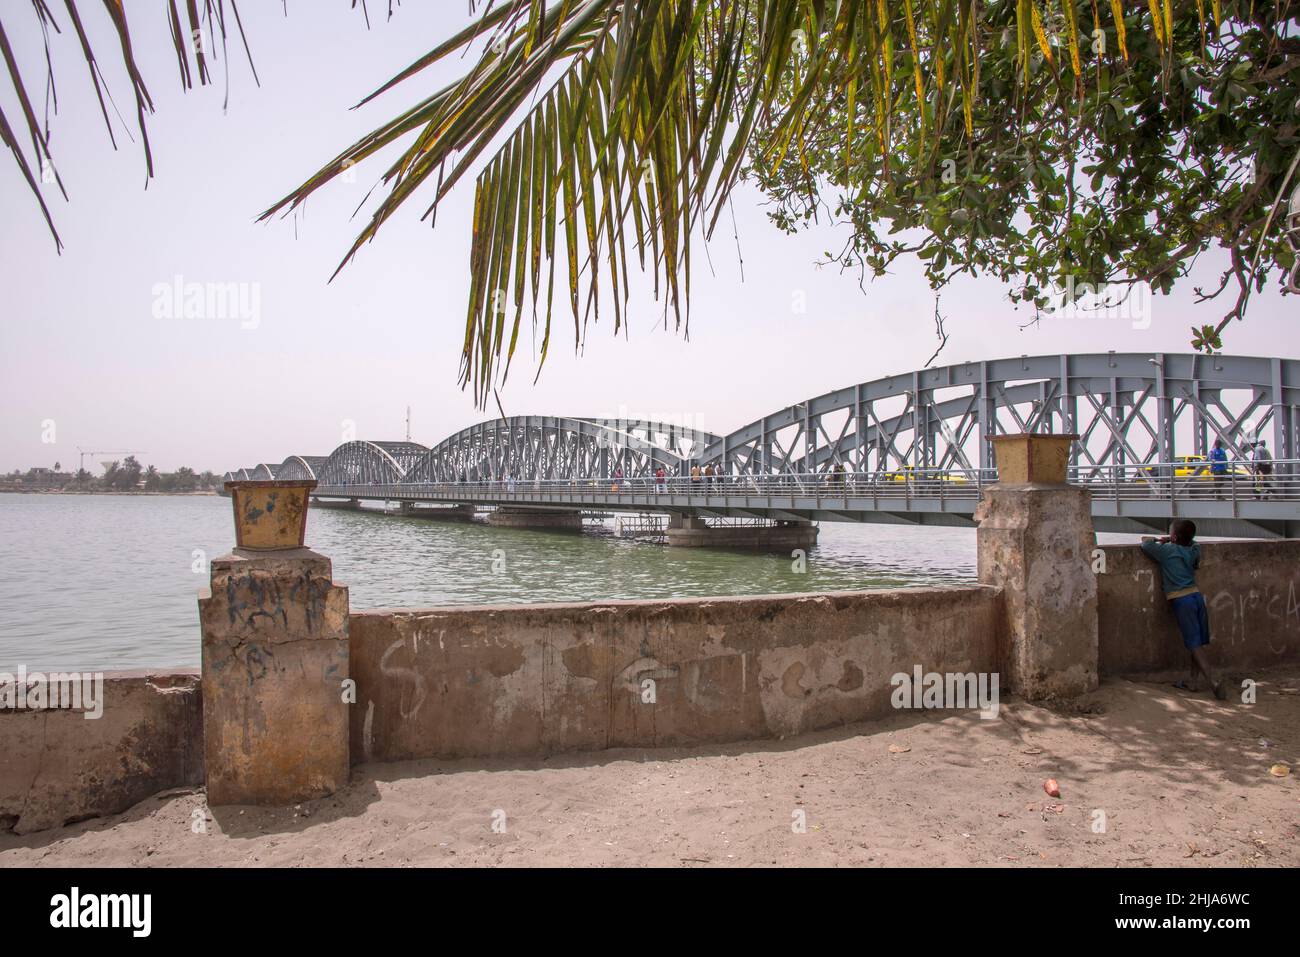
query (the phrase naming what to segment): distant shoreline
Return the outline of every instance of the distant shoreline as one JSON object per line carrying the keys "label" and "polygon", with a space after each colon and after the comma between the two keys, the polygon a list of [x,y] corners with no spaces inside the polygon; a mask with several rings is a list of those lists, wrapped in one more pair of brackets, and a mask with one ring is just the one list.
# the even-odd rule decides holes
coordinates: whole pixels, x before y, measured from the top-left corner
{"label": "distant shoreline", "polygon": [[99,495],[122,496],[217,496],[222,494],[215,490],[178,491],[114,490],[76,489],[0,488],[0,493],[26,494],[67,495]]}

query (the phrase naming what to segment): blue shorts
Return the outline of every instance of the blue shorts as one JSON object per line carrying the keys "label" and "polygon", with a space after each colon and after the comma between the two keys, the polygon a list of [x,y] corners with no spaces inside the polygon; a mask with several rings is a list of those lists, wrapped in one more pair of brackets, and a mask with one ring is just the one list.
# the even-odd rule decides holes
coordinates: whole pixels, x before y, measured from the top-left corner
{"label": "blue shorts", "polygon": [[1207,606],[1201,593],[1197,592],[1170,600],[1169,604],[1174,614],[1186,648],[1190,651],[1210,643],[1210,632]]}

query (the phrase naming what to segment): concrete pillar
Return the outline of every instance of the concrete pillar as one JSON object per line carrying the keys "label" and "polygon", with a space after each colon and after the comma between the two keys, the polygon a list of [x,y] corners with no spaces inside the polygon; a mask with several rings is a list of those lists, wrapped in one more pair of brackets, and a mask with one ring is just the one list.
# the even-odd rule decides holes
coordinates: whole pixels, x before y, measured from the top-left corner
{"label": "concrete pillar", "polygon": [[[979,582],[1002,587],[1003,618],[999,636],[999,660],[1004,686],[1029,700],[1072,697],[1098,687],[1097,584],[1091,561],[1096,539],[1090,511],[1090,491],[1064,482],[1071,436],[999,436],[994,440],[999,467],[999,483],[985,489],[976,513]],[[1044,467],[1057,461],[1060,469]]]}
{"label": "concrete pillar", "polygon": [[449,521],[472,521],[475,517],[475,505],[467,503],[454,505],[422,505],[412,502],[401,502],[395,514],[404,517],[410,517]]}
{"label": "concrete pillar", "polygon": [[362,509],[360,500],[355,498],[344,501],[326,501],[313,497],[310,501],[311,507],[335,509],[352,510],[358,511]]}
{"label": "concrete pillar", "polygon": [[210,590],[199,601],[202,636],[202,698],[208,804],[288,804],[329,795],[346,784],[349,776],[348,711],[342,682],[349,677],[348,590],[332,582],[330,559],[304,548],[269,551],[237,550],[211,562]]}
{"label": "concrete pillar", "polygon": [[520,508],[502,506],[489,513],[488,522],[491,526],[563,531],[581,531],[583,526],[581,510]]}
{"label": "concrete pillar", "polygon": [[665,534],[666,544],[676,547],[708,547],[781,552],[810,548],[816,544],[819,529],[808,522],[786,522],[768,525],[709,525],[703,517],[672,513]]}
{"label": "concrete pillar", "polygon": [[669,516],[668,529],[673,530],[707,530],[709,527],[706,520],[702,517],[673,512]]}

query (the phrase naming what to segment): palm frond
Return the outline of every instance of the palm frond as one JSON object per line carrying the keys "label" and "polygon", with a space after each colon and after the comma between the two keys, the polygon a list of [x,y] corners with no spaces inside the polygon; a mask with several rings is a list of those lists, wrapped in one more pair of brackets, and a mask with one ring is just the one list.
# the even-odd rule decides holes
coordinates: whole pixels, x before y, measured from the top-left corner
{"label": "palm frond", "polygon": [[[1084,65],[1074,0],[590,0],[490,0],[467,26],[420,57],[359,102],[363,105],[399,85],[419,83],[430,67],[460,53],[474,55],[466,72],[344,149],[261,216],[287,214],[341,173],[390,147],[398,149],[381,178],[384,190],[337,267],[341,270],[436,173],[422,216],[436,220],[437,205],[467,176],[475,179],[468,298],[461,376],[481,404],[509,370],[526,312],[530,310],[542,365],[551,344],[556,261],[562,257],[577,349],[604,303],[617,331],[627,323],[630,246],[678,329],[689,328],[691,243],[697,232],[708,239],[740,178],[794,164],[812,181],[812,170],[835,170],[847,185],[875,175],[890,183],[906,165],[929,170],[975,139],[990,88],[1024,106],[1083,90]],[[211,84],[214,61],[225,58],[228,32],[236,31],[253,66],[236,0],[204,0],[158,0],[168,19],[182,88]],[[17,131],[0,112],[0,140],[12,152],[57,245],[61,245],[41,185],[63,186],[20,65],[9,43],[8,10],[0,19],[0,50],[23,119]],[[1094,29],[1110,30],[1118,48],[1104,68],[1123,70],[1130,60],[1130,30],[1148,29],[1162,70],[1173,72],[1175,25],[1171,0],[1129,4],[1093,2]],[[102,0],[135,100],[147,175],[154,173],[145,117],[154,107],[136,59],[123,0]],[[63,0],[114,146],[104,75],[85,26],[91,0]],[[47,47],[48,89],[56,105],[49,42],[63,30],[47,0],[30,0]],[[989,53],[1011,46],[1010,74],[981,79]],[[1202,40],[1223,22],[1218,0],[1208,14],[1197,1]],[[1068,51],[1070,70],[1057,61],[1057,49]]]}
{"label": "palm frond", "polygon": [[[225,54],[228,35],[227,2],[256,83],[256,73],[235,0],[183,0],[183,10],[176,0],[163,0],[183,88],[213,83],[212,66],[219,44],[221,56]],[[42,214],[57,250],[63,247],[42,190],[42,185],[55,185],[66,200],[68,195],[50,147],[49,131],[33,107],[28,91],[31,85],[15,55],[4,20],[14,13],[8,8],[0,19],[0,50],[31,146],[25,150],[6,117],[0,111],[0,143],[9,148]],[[145,117],[155,109],[136,59],[132,36],[123,0],[102,0],[101,5],[85,0],[64,0],[64,8],[87,69],[113,149],[118,145],[105,100],[107,87],[98,57],[85,26],[92,7],[100,6],[117,39],[116,54],[131,84],[148,179],[155,173]],[[31,0],[37,25],[42,32],[47,73],[45,83],[54,92],[54,58],[50,44],[50,32],[64,33],[48,0]],[[57,94],[52,99],[57,113]]]}
{"label": "palm frond", "polygon": [[[1074,0],[1060,3],[1070,72],[1059,76],[1041,0],[982,4],[969,0],[681,0],[501,0],[360,102],[365,103],[455,53],[483,48],[466,74],[343,150],[261,216],[285,215],[344,170],[400,141],[406,145],[381,179],[387,190],[338,266],[341,270],[436,170],[439,179],[427,217],[464,176],[476,171],[470,257],[471,282],[460,374],[481,404],[510,367],[526,308],[531,308],[534,333],[544,318],[537,362],[544,363],[551,341],[555,260],[565,258],[576,349],[599,310],[602,283],[609,285],[615,331],[627,321],[629,245],[679,329],[688,323],[690,242],[697,227],[710,236],[726,201],[750,162],[775,167],[824,139],[829,117],[847,115],[841,158],[844,173],[880,160],[885,174],[903,136],[906,156],[932,157],[959,98],[962,128],[973,134],[984,42],[995,31],[1014,30],[1022,85],[1038,84],[1038,59],[1051,68],[1051,82],[1074,88],[1082,71]],[[1169,34],[1168,7],[1151,0],[1152,30],[1161,45]],[[1121,57],[1128,57],[1121,4],[1109,4]],[[872,135],[862,142],[854,129],[861,113]],[[752,152],[758,129],[766,130],[761,151]]]}

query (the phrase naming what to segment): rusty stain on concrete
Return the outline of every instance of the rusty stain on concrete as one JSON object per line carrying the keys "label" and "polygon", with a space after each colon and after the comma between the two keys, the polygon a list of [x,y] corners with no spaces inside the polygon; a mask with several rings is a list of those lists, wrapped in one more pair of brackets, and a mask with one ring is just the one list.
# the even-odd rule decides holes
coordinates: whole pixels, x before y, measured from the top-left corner
{"label": "rusty stain on concrete", "polygon": [[784,672],[781,682],[782,692],[789,698],[801,698],[811,694],[811,689],[803,687],[800,683],[806,667],[802,661],[795,661]]}

